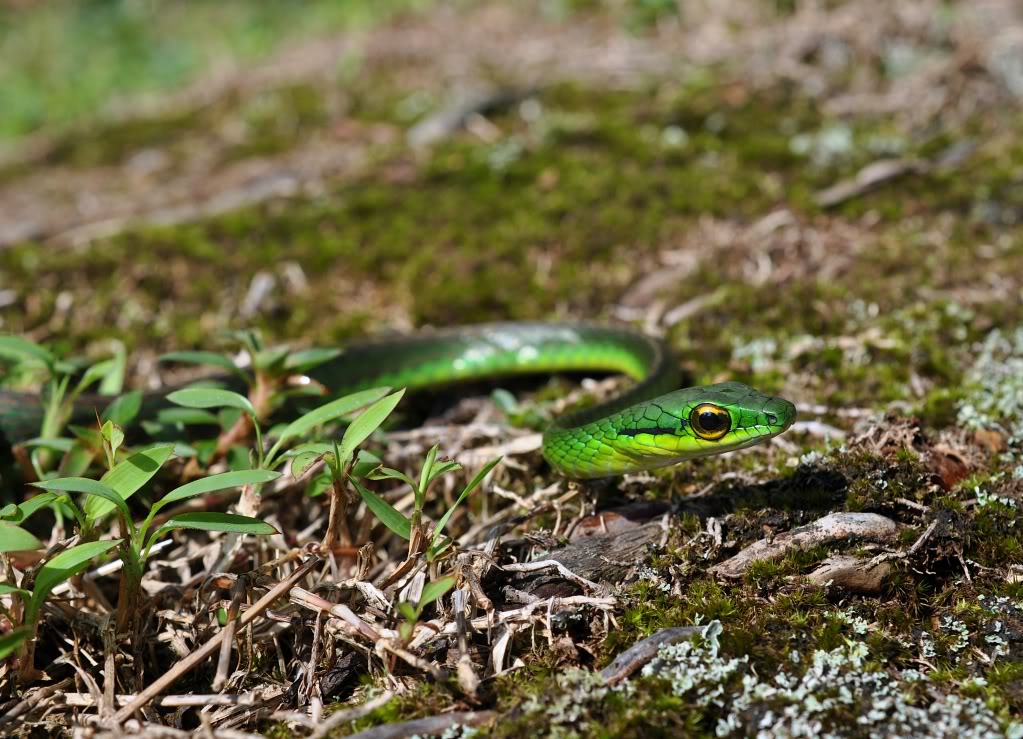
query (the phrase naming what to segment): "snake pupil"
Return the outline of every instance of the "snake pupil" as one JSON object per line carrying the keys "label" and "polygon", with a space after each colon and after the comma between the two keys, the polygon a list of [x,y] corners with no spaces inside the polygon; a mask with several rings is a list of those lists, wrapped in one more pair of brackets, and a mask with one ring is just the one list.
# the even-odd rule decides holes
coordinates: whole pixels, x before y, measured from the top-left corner
{"label": "snake pupil", "polygon": [[700,438],[710,441],[715,441],[724,437],[731,427],[731,415],[724,409],[714,404],[707,403],[697,406],[691,413],[689,419],[694,431]]}
{"label": "snake pupil", "polygon": [[700,414],[700,425],[705,431],[712,432],[718,431],[725,426],[726,422],[722,415],[718,413],[710,411],[706,411]]}

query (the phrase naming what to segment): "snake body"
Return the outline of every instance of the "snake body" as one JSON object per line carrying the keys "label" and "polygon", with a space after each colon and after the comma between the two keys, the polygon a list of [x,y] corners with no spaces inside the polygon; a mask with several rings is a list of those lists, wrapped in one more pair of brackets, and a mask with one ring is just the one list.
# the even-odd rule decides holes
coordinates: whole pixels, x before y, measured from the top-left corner
{"label": "snake body", "polygon": [[[679,370],[667,346],[662,341],[628,329],[584,324],[505,323],[480,325],[351,344],[336,358],[312,370],[309,375],[336,394],[373,386],[421,388],[510,375],[572,371],[621,372],[636,381],[628,390],[598,405],[557,417],[544,432],[543,453],[548,462],[565,476],[581,479],[611,476],[674,464],[686,460],[751,446],[785,431],[795,419],[795,407],[787,400],[763,394],[741,383],[733,382],[679,389]],[[0,393],[0,434],[11,445],[37,434],[43,410],[38,396],[4,391]],[[84,418],[95,418],[95,408],[102,408],[110,399],[81,398],[75,409]],[[142,414],[150,413],[163,402],[163,394],[148,396]]]}

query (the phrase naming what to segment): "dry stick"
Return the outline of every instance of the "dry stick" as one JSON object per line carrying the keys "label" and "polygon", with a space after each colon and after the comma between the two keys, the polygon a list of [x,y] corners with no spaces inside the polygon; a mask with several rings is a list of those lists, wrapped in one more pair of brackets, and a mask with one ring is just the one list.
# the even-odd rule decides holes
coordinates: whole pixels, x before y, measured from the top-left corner
{"label": "dry stick", "polygon": [[346,710],[337,711],[320,723],[308,739],[321,739],[346,722],[356,720],[369,714],[389,702],[394,696],[393,692],[387,691],[375,698],[359,706]]}
{"label": "dry stick", "polygon": [[936,517],[921,536],[914,543],[907,552],[907,556],[911,556],[916,553],[933,533],[937,526],[939,521]]}
{"label": "dry stick", "polygon": [[233,642],[237,628],[237,620],[241,604],[247,592],[249,581],[247,577],[241,575],[232,586],[232,599],[228,609],[227,618],[227,623],[224,629],[225,633],[220,652],[217,668],[212,686],[213,690],[218,692],[222,690],[227,681]]}
{"label": "dry stick", "polygon": [[384,725],[372,728],[349,737],[349,739],[401,739],[418,735],[429,735],[442,734],[448,729],[457,725],[470,726],[477,726],[490,722],[499,715],[494,711],[479,711],[477,712],[458,712],[433,716],[400,723]]}
{"label": "dry stick", "polygon": [[[226,630],[220,632],[141,692],[134,701],[117,712],[114,717],[115,722],[121,723],[160,694],[164,689],[189,672],[214,652],[226,637]],[[291,575],[268,592],[240,617],[239,626],[245,626],[254,620],[275,601],[309,573],[320,560],[314,556],[298,567]]]}
{"label": "dry stick", "polygon": [[[250,693],[244,694],[190,694],[158,696],[152,700],[152,704],[159,707],[222,706],[250,706],[256,704],[256,696]],[[96,705],[96,699],[89,693],[82,693],[65,693],[63,697],[65,705],[77,707],[91,707]],[[128,704],[136,697],[132,694],[115,695],[116,705],[121,706]]]}
{"label": "dry stick", "polygon": [[778,559],[790,551],[807,549],[813,546],[830,544],[835,542],[858,539],[877,541],[887,541],[894,538],[898,530],[897,524],[886,517],[870,513],[839,512],[828,515],[811,523],[778,535],[771,540],[766,539],[755,542],[731,558],[712,567],[711,572],[719,577],[732,578],[741,577],[755,561]]}
{"label": "dry stick", "polygon": [[676,627],[662,629],[651,636],[638,642],[620,654],[607,666],[599,673],[610,685],[614,685],[626,679],[636,671],[656,657],[662,647],[679,643],[690,639],[694,636],[703,632],[705,627]]}
{"label": "dry stick", "polygon": [[581,586],[591,592],[600,590],[598,584],[574,573],[558,560],[550,559],[524,563],[516,563],[497,566],[502,570],[510,572],[533,572],[545,569],[556,569],[562,577]]}
{"label": "dry stick", "polygon": [[28,712],[55,693],[60,691],[72,684],[73,678],[69,677],[53,685],[39,689],[37,692],[33,693],[17,703],[14,707],[0,718],[0,726]]}

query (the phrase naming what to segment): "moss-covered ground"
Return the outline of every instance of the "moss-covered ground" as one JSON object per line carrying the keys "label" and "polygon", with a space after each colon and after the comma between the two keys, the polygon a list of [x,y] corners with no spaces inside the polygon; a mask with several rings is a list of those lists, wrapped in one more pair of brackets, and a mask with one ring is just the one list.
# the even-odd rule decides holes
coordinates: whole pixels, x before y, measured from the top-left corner
{"label": "moss-covered ground", "polygon": [[[213,348],[228,328],[257,327],[270,341],[327,345],[380,330],[516,319],[631,320],[664,332],[693,383],[738,379],[795,401],[807,422],[777,444],[743,455],[702,460],[626,486],[629,495],[673,499],[679,507],[668,542],[618,594],[612,626],[593,613],[553,623],[551,638],[521,633],[513,646],[524,666],[484,681],[480,706],[503,711],[500,722],[477,730],[481,736],[747,736],[768,730],[866,736],[904,732],[972,736],[1023,735],[1023,548],[1019,528],[1023,502],[1023,252],[1023,121],[1017,105],[990,105],[929,127],[908,128],[888,115],[835,115],[824,98],[784,80],[754,86],[726,65],[651,77],[623,89],[590,81],[553,81],[425,151],[408,148],[403,135],[440,100],[403,87],[394,74],[346,77],[341,108],[336,87],[294,84],[255,99],[227,98],[200,112],[110,125],[63,140],[39,166],[112,166],[144,147],[169,151],[225,120],[247,120],[246,135],[218,151],[224,162],[279,155],[337,121],[387,133],[369,144],[370,163],[354,177],[325,183],[320,192],[277,199],[186,224],[136,227],[74,247],[27,241],[0,250],[0,331],[27,334],[70,353],[102,354],[116,338],[136,356],[136,382],[152,369],[148,358],[167,349]],[[836,549],[872,558],[877,548],[817,548],[756,566],[738,581],[715,580],[708,567],[753,542],[834,511],[879,512],[901,525],[890,575],[879,592],[860,596],[806,579]],[[693,647],[664,654],[658,669],[611,690],[592,675],[620,651],[662,627],[721,623]],[[402,696],[360,723],[361,727],[470,707],[455,685],[410,682]],[[883,156],[931,162],[929,166],[825,209],[814,195]],[[246,302],[257,275],[269,275],[272,287],[253,307]],[[723,543],[709,535],[708,515],[724,526]],[[11,169],[0,176],[9,186],[25,172]],[[936,522],[923,547],[905,553]],[[579,648],[557,649],[561,636]]]}

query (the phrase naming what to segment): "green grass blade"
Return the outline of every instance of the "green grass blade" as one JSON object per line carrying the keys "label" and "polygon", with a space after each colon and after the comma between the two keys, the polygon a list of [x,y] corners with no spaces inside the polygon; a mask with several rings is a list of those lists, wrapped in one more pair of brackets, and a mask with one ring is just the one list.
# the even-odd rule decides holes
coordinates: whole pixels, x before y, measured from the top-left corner
{"label": "green grass blade", "polygon": [[81,477],[66,477],[34,483],[32,485],[45,490],[78,493],[96,497],[104,500],[111,504],[110,511],[118,507],[124,516],[126,521],[131,522],[131,513],[123,497],[116,490],[101,482]]}
{"label": "green grass blade", "polygon": [[192,512],[178,515],[168,520],[154,536],[151,543],[165,532],[174,529],[189,529],[258,535],[271,535],[279,532],[276,528],[258,519],[236,514],[213,512]]}
{"label": "green grass blade", "polygon": [[221,368],[244,379],[244,372],[228,357],[222,354],[206,351],[178,351],[164,354],[157,358],[157,362],[173,362],[198,365],[206,365]]}
{"label": "green grass blade", "polygon": [[439,599],[455,586],[455,577],[444,577],[429,583],[425,585],[420,599],[418,605],[420,610],[427,605]]}
{"label": "green grass blade", "polygon": [[293,438],[301,436],[315,428],[335,419],[378,401],[389,392],[389,388],[373,388],[345,396],[325,404],[305,414],[292,422],[281,431],[277,441],[273,446],[267,456],[267,460],[272,460],[285,442]]}
{"label": "green grass blade", "polygon": [[101,417],[103,421],[111,421],[123,428],[129,425],[137,416],[141,409],[142,399],[142,391],[134,390],[117,397],[104,410]]}
{"label": "green grass blade", "polygon": [[[135,453],[102,476],[100,482],[110,487],[120,495],[122,500],[127,500],[153,477],[172,455],[174,446],[170,444],[160,444]],[[114,508],[110,501],[99,498],[91,498],[85,502],[84,509],[86,520],[90,525],[112,512]]]}
{"label": "green grass blade", "polygon": [[343,465],[350,459],[355,449],[379,427],[396,406],[406,391],[402,389],[375,402],[356,418],[346,430],[341,442],[339,463]]}
{"label": "green grass blade", "polygon": [[0,595],[15,594],[25,597],[29,597],[31,593],[24,589],[5,583],[0,583]]}
{"label": "green grass blade", "polygon": [[8,521],[0,521],[0,552],[32,551],[40,549],[44,546],[34,535],[18,526]]}
{"label": "green grass blade", "polygon": [[54,366],[56,358],[51,352],[42,346],[20,337],[11,335],[0,335],[0,357],[20,363],[31,363],[42,364],[50,368]]}
{"label": "green grass blade", "polygon": [[25,615],[38,613],[40,607],[53,588],[84,570],[93,558],[105,553],[120,543],[120,539],[84,543],[62,552],[43,564],[37,573],[29,606]]}
{"label": "green grass blade", "polygon": [[254,469],[228,472],[210,476],[192,481],[171,491],[152,507],[153,512],[167,504],[204,494],[226,490],[245,485],[265,483],[280,477],[282,473],[263,469]]}
{"label": "green grass blade", "polygon": [[488,473],[501,461],[502,457],[497,457],[485,465],[463,490],[457,499],[441,518],[437,523],[431,538],[431,549],[437,546],[439,538],[442,532],[456,508],[463,502],[474,489],[480,485]]}
{"label": "green grass blade", "polygon": [[5,659],[16,651],[27,639],[31,637],[33,630],[31,626],[23,626],[14,629],[0,637],[0,661]]}
{"label": "green grass blade", "polygon": [[293,352],[288,355],[284,363],[284,367],[289,370],[295,372],[305,372],[311,369],[335,358],[342,354],[342,350],[337,348],[310,348],[310,349]]}
{"label": "green grass blade", "polygon": [[19,524],[26,520],[36,512],[50,505],[61,496],[51,492],[45,492],[34,496],[23,502],[13,507],[13,511],[5,515],[0,514],[0,518],[10,521],[12,523]]}
{"label": "green grass blade", "polygon": [[411,538],[411,522],[392,506],[374,493],[366,488],[353,478],[351,482],[357,490],[370,511],[374,513],[386,527],[399,536],[407,540]]}
{"label": "green grass blade", "polygon": [[195,387],[189,387],[171,393],[167,396],[168,400],[182,406],[193,408],[222,408],[227,407],[240,409],[253,417],[256,416],[255,409],[247,398],[237,393],[217,388]]}

